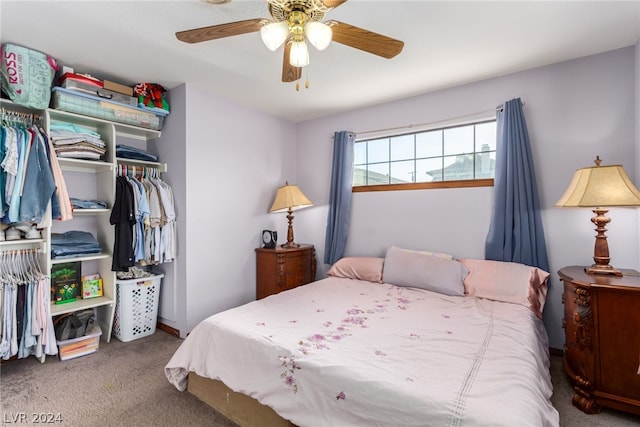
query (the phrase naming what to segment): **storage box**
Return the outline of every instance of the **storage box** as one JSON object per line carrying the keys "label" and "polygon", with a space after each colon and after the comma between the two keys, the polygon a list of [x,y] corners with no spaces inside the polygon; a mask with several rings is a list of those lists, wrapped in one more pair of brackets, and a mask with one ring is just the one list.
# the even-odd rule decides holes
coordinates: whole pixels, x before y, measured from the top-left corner
{"label": "storage box", "polygon": [[104,89],[105,89],[132,97],[133,97],[133,88],[125,85],[107,80],[104,80],[103,85]]}
{"label": "storage box", "polygon": [[164,275],[156,275],[144,278],[125,280],[116,280],[116,302],[113,329],[113,335],[121,341],[126,342],[153,334],[156,330],[159,295],[161,280]]}
{"label": "storage box", "polygon": [[81,75],[66,73],[61,76],[57,81],[57,85],[65,89],[77,91],[100,98],[111,101],[118,102],[136,107],[138,104],[138,100],[136,97],[130,96],[104,88],[102,81]]}
{"label": "storage box", "polygon": [[99,346],[100,337],[102,333],[100,326],[97,322],[93,324],[90,332],[86,335],[82,337],[66,340],[59,340],[57,341],[59,352],[59,356],[60,360],[66,360],[71,359],[96,352]]}
{"label": "storage box", "polygon": [[52,300],[57,304],[61,304],[76,301],[81,295],[81,284],[80,277],[81,263],[77,261],[75,262],[70,262],[53,264],[51,270],[51,278]]}
{"label": "storage box", "polygon": [[163,113],[159,111],[149,109],[145,107],[136,107],[118,102],[110,101],[80,92],[59,87],[52,88],[52,107],[60,110],[132,125],[156,130],[160,130],[165,116],[169,114],[168,112]]}
{"label": "storage box", "polygon": [[103,281],[98,274],[94,274],[96,275],[84,276],[82,278],[82,298],[85,299],[103,296]]}

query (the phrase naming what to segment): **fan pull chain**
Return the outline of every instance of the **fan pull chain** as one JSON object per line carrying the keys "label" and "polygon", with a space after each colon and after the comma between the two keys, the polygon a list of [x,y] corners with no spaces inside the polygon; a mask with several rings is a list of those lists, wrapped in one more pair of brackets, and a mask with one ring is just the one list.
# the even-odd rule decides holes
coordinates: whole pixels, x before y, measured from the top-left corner
{"label": "fan pull chain", "polygon": [[[308,75],[308,71],[306,68],[302,71],[306,73],[305,88],[305,89],[309,89],[310,85],[309,77]],[[299,78],[296,82],[296,91],[299,91],[300,89],[300,80]]]}

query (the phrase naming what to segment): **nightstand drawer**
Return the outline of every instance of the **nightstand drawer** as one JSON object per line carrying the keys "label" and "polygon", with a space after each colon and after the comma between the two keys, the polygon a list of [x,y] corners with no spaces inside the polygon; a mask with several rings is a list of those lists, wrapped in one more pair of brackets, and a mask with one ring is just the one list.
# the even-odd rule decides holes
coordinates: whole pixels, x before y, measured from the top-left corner
{"label": "nightstand drawer", "polygon": [[315,254],[315,249],[313,245],[300,245],[299,247],[293,248],[282,248],[268,249],[262,248],[256,249],[256,298],[260,299],[270,295],[312,282],[315,278],[316,265]]}
{"label": "nightstand drawer", "polygon": [[573,404],[587,413],[598,413],[602,406],[640,414],[640,309],[640,277],[637,272],[630,270],[622,270],[623,276],[599,274],[587,274],[582,266],[563,267],[558,273],[564,284],[563,292],[565,340],[564,367],[574,387]]}

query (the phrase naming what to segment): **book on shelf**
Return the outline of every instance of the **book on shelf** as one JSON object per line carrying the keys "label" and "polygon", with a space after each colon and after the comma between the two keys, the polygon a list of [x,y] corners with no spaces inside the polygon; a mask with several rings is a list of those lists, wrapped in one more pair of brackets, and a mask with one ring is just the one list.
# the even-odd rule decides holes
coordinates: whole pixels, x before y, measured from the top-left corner
{"label": "book on shelf", "polygon": [[88,275],[82,276],[82,298],[84,299],[98,297],[103,296],[103,281],[99,274],[94,274],[92,275]]}
{"label": "book on shelf", "polygon": [[61,304],[75,301],[81,297],[81,261],[70,262],[54,264],[51,270],[51,281],[52,301],[56,304]]}

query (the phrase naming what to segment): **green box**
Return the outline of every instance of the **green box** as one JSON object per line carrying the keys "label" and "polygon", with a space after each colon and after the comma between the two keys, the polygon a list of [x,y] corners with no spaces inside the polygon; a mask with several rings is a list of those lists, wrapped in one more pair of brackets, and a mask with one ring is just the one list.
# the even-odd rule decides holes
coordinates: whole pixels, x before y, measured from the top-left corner
{"label": "green box", "polygon": [[51,278],[52,300],[57,304],[59,304],[76,301],[81,295],[81,262],[70,262],[53,264],[51,271]]}

